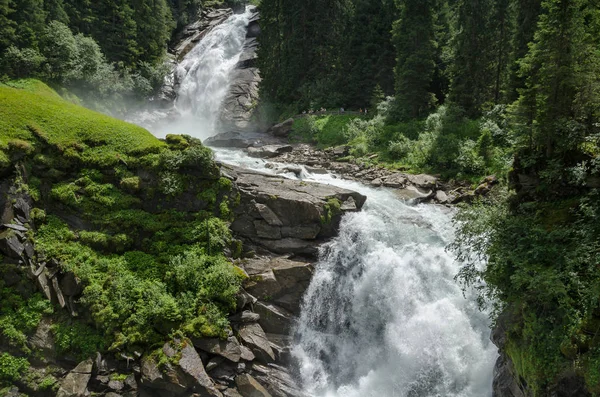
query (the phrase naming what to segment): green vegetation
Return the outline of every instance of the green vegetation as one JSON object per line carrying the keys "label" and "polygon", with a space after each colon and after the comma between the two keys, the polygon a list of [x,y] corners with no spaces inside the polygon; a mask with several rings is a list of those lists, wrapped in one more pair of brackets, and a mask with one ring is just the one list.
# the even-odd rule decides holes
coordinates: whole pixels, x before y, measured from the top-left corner
{"label": "green vegetation", "polygon": [[[21,164],[15,175],[21,190],[35,193],[36,207],[32,212],[36,220],[36,231],[30,236],[39,254],[60,262],[60,271],[72,273],[81,283],[82,294],[78,299],[78,317],[70,319],[63,310],[57,310],[41,295],[7,287],[0,281],[1,314],[0,339],[14,350],[34,355],[28,340],[44,316],[50,317],[58,354],[80,360],[92,356],[98,351],[145,351],[177,334],[192,336],[226,337],[230,329],[227,317],[235,308],[235,298],[243,277],[222,252],[234,246],[228,225],[231,215],[230,205],[236,201],[230,180],[221,177],[210,151],[197,140],[186,136],[170,136],[166,143],[155,138],[146,130],[66,102],[43,84],[32,80],[22,80],[0,87],[1,148],[7,162],[2,170],[5,176],[15,172],[15,164]],[[17,267],[7,265],[2,271],[18,271]]]}
{"label": "green vegetation", "polygon": [[2,353],[0,356],[0,387],[4,384],[9,384],[14,381],[19,379],[22,374],[29,368],[29,362],[24,358],[18,358],[13,356],[8,353]]}

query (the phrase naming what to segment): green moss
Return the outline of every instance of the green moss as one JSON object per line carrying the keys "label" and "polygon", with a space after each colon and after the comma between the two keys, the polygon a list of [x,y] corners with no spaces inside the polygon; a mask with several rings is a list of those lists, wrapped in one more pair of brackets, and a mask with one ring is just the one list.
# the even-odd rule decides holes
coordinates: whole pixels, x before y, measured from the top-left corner
{"label": "green moss", "polygon": [[133,193],[139,191],[140,187],[140,178],[136,176],[132,176],[132,177],[123,178],[120,183],[121,188],[122,188],[128,192]]}
{"label": "green moss", "polygon": [[342,213],[341,208],[342,203],[339,199],[335,198],[329,198],[324,206],[324,215],[321,216],[321,220],[322,224],[327,224],[331,222],[334,217]]}

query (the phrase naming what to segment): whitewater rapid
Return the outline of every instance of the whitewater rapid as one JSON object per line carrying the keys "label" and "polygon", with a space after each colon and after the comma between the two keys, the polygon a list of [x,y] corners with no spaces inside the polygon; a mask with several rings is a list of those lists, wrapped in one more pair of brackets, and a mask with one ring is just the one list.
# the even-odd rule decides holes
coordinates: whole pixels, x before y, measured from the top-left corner
{"label": "whitewater rapid", "polygon": [[[474,296],[464,294],[454,278],[460,267],[444,249],[453,240],[452,209],[428,204],[412,205],[400,198],[390,189],[368,187],[362,184],[337,178],[333,174],[313,175],[303,170],[301,178],[357,191],[367,196],[368,200],[362,211],[344,215],[338,236],[322,248],[313,279],[304,299],[301,316],[295,328],[293,352],[304,391],[315,397],[480,397],[491,396],[494,363],[497,357],[497,349],[491,342],[488,315],[478,310]],[[265,168],[266,162],[248,157],[239,151],[216,150],[217,158],[223,162],[269,173],[277,173],[277,168]],[[297,178],[293,173],[285,177]]]}
{"label": "whitewater rapid", "polygon": [[[285,177],[325,183],[360,192],[369,198],[361,212],[345,214],[338,236],[322,247],[313,278],[304,298],[301,315],[293,331],[293,356],[299,381],[307,394],[316,397],[484,397],[492,395],[493,368],[498,349],[489,341],[490,328],[487,314],[478,310],[474,297],[468,291],[465,296],[454,278],[460,267],[444,249],[453,240],[452,209],[431,205],[410,205],[390,189],[370,187],[329,174],[313,176],[303,168],[301,174],[283,173]],[[133,120],[162,138],[168,133],[186,134],[203,139],[215,134],[221,105],[229,87],[229,76],[239,60],[251,12],[233,16],[210,32],[186,57],[178,68],[180,87],[176,104],[176,118],[157,111],[149,112],[146,119]],[[217,149],[215,153],[218,161],[272,174],[286,166],[274,164],[268,169],[266,161],[249,157],[241,151]]]}

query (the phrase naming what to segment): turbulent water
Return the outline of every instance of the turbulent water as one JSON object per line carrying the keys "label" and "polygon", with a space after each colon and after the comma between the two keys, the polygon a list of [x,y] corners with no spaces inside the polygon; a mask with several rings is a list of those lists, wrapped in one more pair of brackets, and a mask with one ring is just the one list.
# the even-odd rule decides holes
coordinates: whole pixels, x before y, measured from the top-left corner
{"label": "turbulent water", "polygon": [[[304,389],[311,395],[321,397],[482,397],[491,395],[492,371],[497,349],[489,340],[489,325],[486,314],[479,312],[473,299],[465,298],[453,278],[460,267],[444,249],[453,238],[452,211],[444,207],[431,205],[409,205],[391,190],[370,188],[358,183],[337,179],[330,175],[314,175],[304,172],[303,178],[359,191],[369,197],[362,212],[345,215],[341,225],[340,235],[324,247],[313,279],[305,297],[301,316],[296,327],[294,352]],[[219,151],[218,156],[222,161],[269,172],[277,170],[265,170],[263,161],[252,159],[233,151]]]}
{"label": "turbulent water", "polygon": [[158,136],[163,137],[167,134],[186,134],[199,138],[204,139],[214,134],[219,119],[221,106],[230,86],[230,76],[239,60],[242,53],[249,21],[253,14],[249,6],[244,13],[232,15],[224,22],[211,30],[185,57],[179,64],[175,72],[180,85],[177,94],[174,111],[152,111],[142,112],[132,117],[131,121],[146,127]]}
{"label": "turbulent water", "polygon": [[[444,249],[452,239],[451,210],[434,205],[410,205],[387,189],[376,189],[329,175],[312,175],[304,171],[302,178],[356,190],[369,197],[362,212],[344,215],[339,236],[323,247],[313,279],[304,299],[302,313],[294,332],[293,354],[297,364],[299,380],[307,394],[316,397],[481,397],[491,396],[492,368],[497,355],[495,346],[489,341],[489,325],[486,314],[478,311],[471,296],[465,297],[453,278],[460,268]],[[179,116],[162,124],[154,124],[149,128],[161,137],[166,133],[183,133],[202,138],[213,135],[221,104],[227,91],[229,74],[239,60],[250,13],[233,16],[206,36],[179,66],[181,86],[176,106]],[[240,151],[217,150],[217,158],[224,162],[270,173],[278,171],[265,168],[265,161],[249,158]]]}

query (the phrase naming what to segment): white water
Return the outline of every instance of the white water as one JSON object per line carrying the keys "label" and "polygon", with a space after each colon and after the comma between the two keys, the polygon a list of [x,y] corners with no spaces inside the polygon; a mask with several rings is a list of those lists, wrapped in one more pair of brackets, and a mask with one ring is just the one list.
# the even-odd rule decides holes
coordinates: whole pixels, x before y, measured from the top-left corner
{"label": "white water", "polygon": [[[410,206],[388,189],[376,189],[329,175],[312,175],[303,170],[302,178],[358,191],[367,196],[368,200],[362,211],[344,216],[339,236],[323,247],[313,279],[305,297],[301,316],[294,332],[295,340],[293,351],[303,389],[313,397],[485,397],[491,395],[492,371],[497,354],[495,346],[489,341],[489,324],[486,314],[478,311],[472,295],[465,298],[453,278],[460,268],[444,249],[453,238],[450,209],[431,205]],[[203,139],[215,133],[215,122],[228,85],[228,77],[239,58],[249,14],[232,17],[205,37],[179,67],[184,77],[176,106],[180,116],[172,120],[153,124],[137,120],[160,137],[168,133],[183,133]],[[234,150],[216,150],[217,158],[224,162],[270,173],[277,171],[265,167],[266,163]],[[162,117],[155,112],[149,119]],[[290,178],[297,178],[292,174],[284,174]]]}
{"label": "white water", "polygon": [[[371,188],[358,183],[335,178],[331,175],[312,175],[303,171],[303,178],[358,191],[369,197],[362,212],[345,215],[338,237],[324,247],[313,279],[305,297],[301,317],[296,328],[293,353],[298,362],[303,389],[314,397],[483,397],[491,395],[492,375],[497,349],[489,340],[490,331],[487,315],[478,310],[472,296],[465,297],[453,278],[460,267],[444,249],[453,240],[452,209],[427,204],[412,206],[397,197],[392,190]],[[239,152],[219,150],[216,155],[221,161],[271,173],[277,170],[266,169],[264,161],[250,158]]]}
{"label": "white water", "polygon": [[144,126],[160,138],[170,134],[187,134],[203,140],[213,135],[216,129],[221,107],[230,86],[230,76],[242,54],[248,25],[253,12],[247,7],[245,13],[232,15],[226,21],[214,28],[191,50],[179,64],[176,70],[177,80],[181,82],[178,91],[174,111],[148,111],[140,113],[131,118],[132,122]]}

